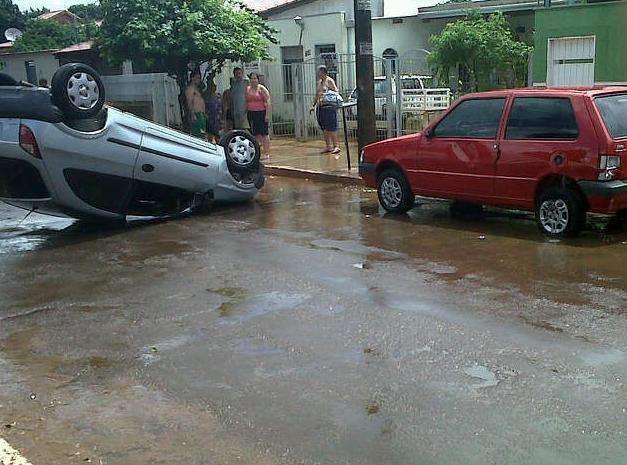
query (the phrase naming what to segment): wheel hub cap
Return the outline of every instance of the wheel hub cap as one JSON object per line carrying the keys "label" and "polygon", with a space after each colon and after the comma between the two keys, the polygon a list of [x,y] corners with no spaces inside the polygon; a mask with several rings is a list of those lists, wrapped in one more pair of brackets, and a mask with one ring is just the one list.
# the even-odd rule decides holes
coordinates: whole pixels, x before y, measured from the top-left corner
{"label": "wheel hub cap", "polygon": [[383,200],[388,207],[392,208],[396,208],[401,204],[402,198],[402,189],[398,180],[392,177],[388,177],[383,180],[381,187],[381,193]]}
{"label": "wheel hub cap", "polygon": [[99,91],[97,83],[91,75],[87,73],[76,73],[70,77],[67,83],[67,92],[70,102],[77,108],[83,110],[88,110],[94,108],[98,102],[99,98]]}
{"label": "wheel hub cap", "polygon": [[255,146],[248,138],[241,136],[237,136],[229,141],[228,148],[229,154],[231,158],[236,164],[244,166],[250,164],[254,160],[256,152]]}
{"label": "wheel hub cap", "polygon": [[559,234],[565,231],[569,222],[569,212],[567,204],[563,200],[559,199],[557,200],[550,200],[544,201],[540,207],[540,221],[544,229],[551,234]]}

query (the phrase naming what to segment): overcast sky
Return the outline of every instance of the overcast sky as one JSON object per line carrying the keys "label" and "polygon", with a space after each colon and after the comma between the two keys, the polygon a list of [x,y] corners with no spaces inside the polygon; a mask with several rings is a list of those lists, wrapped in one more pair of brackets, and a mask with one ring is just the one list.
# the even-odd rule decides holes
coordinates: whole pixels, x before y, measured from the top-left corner
{"label": "overcast sky", "polygon": [[[441,0],[387,0],[385,4],[386,12],[386,16],[403,15],[411,15],[416,13],[418,7],[433,5]],[[73,4],[84,3],[92,3],[96,0],[13,0],[22,10],[27,10],[32,7],[37,8],[45,7],[51,10],[57,10],[66,8]]]}
{"label": "overcast sky", "polygon": [[46,7],[47,8],[54,11],[55,10],[64,9],[74,4],[85,3],[94,3],[95,0],[13,0],[15,4],[17,4],[22,11],[30,9],[31,7],[36,8]]}

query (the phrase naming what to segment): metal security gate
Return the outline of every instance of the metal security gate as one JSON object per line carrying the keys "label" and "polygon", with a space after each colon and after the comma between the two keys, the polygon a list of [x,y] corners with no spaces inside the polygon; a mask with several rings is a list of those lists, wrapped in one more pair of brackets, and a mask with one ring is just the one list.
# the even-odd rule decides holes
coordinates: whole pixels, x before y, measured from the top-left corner
{"label": "metal security gate", "polygon": [[[321,132],[314,113],[309,111],[316,95],[318,66],[324,64],[336,82],[345,102],[353,104],[345,108],[347,133],[350,140],[357,137],[357,108],[354,104],[358,96],[356,90],[356,63],[354,54],[323,53],[309,59],[284,63],[262,61],[245,67],[247,72],[253,70],[259,73],[261,82],[267,87],[272,96],[271,134],[276,137],[290,137],[302,140],[320,137]],[[377,139],[383,139],[419,131],[434,117],[449,106],[451,98],[450,89],[438,87],[437,83],[429,74],[425,51],[417,51],[394,59],[374,57],[375,84],[375,114]],[[217,80],[221,91],[227,88],[234,64],[225,68]],[[339,111],[338,119],[340,134],[344,131],[342,116]]]}
{"label": "metal security gate", "polygon": [[552,86],[590,86],[594,84],[595,50],[595,36],[585,37],[554,38],[548,39],[547,74],[547,85]]}

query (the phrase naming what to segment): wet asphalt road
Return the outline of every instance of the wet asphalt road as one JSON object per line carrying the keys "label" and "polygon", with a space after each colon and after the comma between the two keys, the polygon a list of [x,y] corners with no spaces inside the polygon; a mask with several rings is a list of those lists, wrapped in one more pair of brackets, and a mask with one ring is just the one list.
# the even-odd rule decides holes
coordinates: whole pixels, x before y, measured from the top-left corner
{"label": "wet asphalt road", "polygon": [[216,208],[205,214],[180,220],[101,230],[35,215],[20,223],[23,212],[0,206],[0,435],[34,465],[86,463],[130,465],[141,464],[422,464],[627,464],[627,233],[604,233],[599,221],[579,239],[563,243],[543,240],[528,215],[501,211],[473,220],[451,219],[446,203],[423,202],[405,217],[383,216],[373,193],[359,188],[273,178],[256,203]]}

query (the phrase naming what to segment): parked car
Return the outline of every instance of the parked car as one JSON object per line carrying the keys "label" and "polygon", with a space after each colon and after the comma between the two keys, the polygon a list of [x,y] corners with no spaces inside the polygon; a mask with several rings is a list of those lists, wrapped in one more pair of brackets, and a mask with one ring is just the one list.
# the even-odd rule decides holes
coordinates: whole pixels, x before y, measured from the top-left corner
{"label": "parked car", "polygon": [[[401,80],[402,102],[402,111],[407,112],[435,111],[444,110],[450,106],[450,89],[446,88],[429,88],[429,82],[433,79],[431,76],[417,75],[402,75]],[[378,122],[383,122],[387,121],[388,106],[387,98],[388,92],[388,84],[386,76],[374,77],[375,112],[375,116]],[[397,78],[393,76],[391,82],[391,99],[393,107],[396,107],[397,97]],[[355,120],[357,116],[357,108],[355,106],[347,108],[347,120]],[[358,100],[358,90],[354,89],[348,99],[348,103],[355,102]]]}
{"label": "parked car", "polygon": [[627,212],[627,170],[624,165],[627,154],[627,89],[622,86],[586,90],[564,89],[532,89],[497,91],[467,95],[456,102],[442,117],[431,124],[421,133],[376,143],[366,147],[360,157],[360,172],[367,185],[377,188],[381,205],[389,212],[405,212],[412,208],[415,195],[535,211],[539,228],[544,234],[554,237],[575,236],[585,227],[586,213],[613,214]]}
{"label": "parked car", "polygon": [[251,134],[240,131],[229,132],[218,146],[104,105],[105,91],[98,74],[91,67],[81,64],[68,64],[59,68],[52,79],[50,90],[15,82],[5,75],[0,77],[0,200],[25,209],[53,215],[106,220],[124,219],[127,215],[150,216],[163,216],[190,210],[211,199],[236,201],[252,198],[264,184],[259,147]]}

